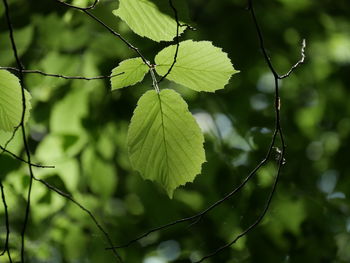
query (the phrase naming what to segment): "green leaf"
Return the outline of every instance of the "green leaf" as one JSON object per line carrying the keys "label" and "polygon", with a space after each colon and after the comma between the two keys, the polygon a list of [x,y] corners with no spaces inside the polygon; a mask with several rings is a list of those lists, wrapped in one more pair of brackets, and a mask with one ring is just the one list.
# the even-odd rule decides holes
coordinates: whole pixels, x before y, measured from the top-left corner
{"label": "green leaf", "polygon": [[[169,41],[173,40],[176,35],[177,24],[175,20],[170,16],[160,11],[157,5],[150,0],[120,0],[118,9],[113,11],[113,13],[127,23],[130,28],[137,34],[143,37],[146,37],[158,42],[161,41]],[[179,31],[180,35],[184,30],[184,27],[180,27]]]}
{"label": "green leaf", "polygon": [[194,118],[188,110],[188,106],[178,93],[172,90],[167,89],[161,91],[159,94],[154,91],[148,91],[141,97],[135,110],[129,127],[128,136],[128,146],[130,158],[133,167],[140,172],[143,178],[159,182],[166,190],[171,199],[174,189],[188,182],[192,182],[197,174],[201,173],[201,166],[205,159],[205,154],[203,146],[204,139],[200,129]]}
{"label": "green leaf", "polygon": [[[22,90],[20,82],[18,78],[14,75],[9,72],[4,70],[0,70],[0,129],[2,130],[11,132],[20,124],[22,116],[23,111],[22,96]],[[26,122],[29,117],[31,106],[30,101],[31,97],[29,93],[25,89],[26,108],[25,117],[24,121]]]}
{"label": "green leaf", "polygon": [[118,89],[129,86],[133,85],[143,80],[143,79],[145,75],[148,71],[149,69],[147,65],[143,62],[141,58],[131,58],[133,59],[128,59],[121,62],[117,67],[112,70],[112,76],[123,72],[125,73],[117,77],[111,78],[111,82],[112,90]]}
{"label": "green leaf", "polygon": [[[213,92],[219,89],[223,89],[228,82],[232,74],[239,72],[234,69],[226,53],[219,48],[213,46],[211,42],[205,41],[196,42],[191,40],[180,42],[177,59],[177,60],[169,75],[166,78],[180,84],[197,91],[206,91]],[[156,55],[155,60],[157,73],[163,76],[167,73],[170,67],[173,62],[176,49],[176,44],[165,48]]]}

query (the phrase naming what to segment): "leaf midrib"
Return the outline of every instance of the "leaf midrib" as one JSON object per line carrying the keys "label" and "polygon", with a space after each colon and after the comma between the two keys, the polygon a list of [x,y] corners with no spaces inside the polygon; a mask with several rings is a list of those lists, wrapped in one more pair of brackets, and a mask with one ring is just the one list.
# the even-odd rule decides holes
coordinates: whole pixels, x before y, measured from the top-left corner
{"label": "leaf midrib", "polygon": [[[201,72],[216,73],[228,73],[230,74],[235,72],[234,69],[231,73],[231,71],[224,71],[210,70],[200,69],[184,67],[185,66],[174,65],[174,68],[180,68],[186,70]],[[169,67],[172,65],[164,64],[159,64],[156,66],[161,67]]]}
{"label": "leaf midrib", "polygon": [[[161,94],[157,92],[157,95],[159,102],[161,117],[161,123],[163,136],[163,140],[165,152],[166,164],[166,168],[167,174],[169,170],[168,153],[167,146],[165,133],[165,129],[163,113],[162,103],[160,95]],[[162,176],[164,176],[163,173]],[[166,181],[165,179],[164,182]],[[164,179],[163,177],[162,179]]]}

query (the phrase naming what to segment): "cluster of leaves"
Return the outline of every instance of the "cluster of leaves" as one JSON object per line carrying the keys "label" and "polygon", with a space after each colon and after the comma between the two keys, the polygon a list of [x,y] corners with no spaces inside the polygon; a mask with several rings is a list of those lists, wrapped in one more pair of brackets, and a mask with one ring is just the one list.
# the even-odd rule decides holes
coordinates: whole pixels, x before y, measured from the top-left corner
{"label": "cluster of leaves", "polygon": [[[169,196],[172,197],[174,189],[181,185],[193,181],[196,175],[200,173],[202,163],[206,160],[203,145],[204,139],[199,127],[189,111],[186,103],[179,94],[172,90],[159,90],[158,84],[153,72],[154,68],[159,75],[196,91],[206,91],[211,92],[224,88],[232,74],[236,73],[226,54],[207,41],[196,42],[191,40],[187,40],[165,48],[155,56],[155,65],[151,65],[140,57],[123,61],[112,71],[112,75],[124,72],[120,79],[112,79],[112,90],[135,84],[143,79],[146,73],[150,71],[153,81],[154,91],[149,91],[141,97],[131,122],[128,134],[128,146],[132,165],[141,173],[144,178],[159,182],[166,190]],[[123,19],[135,33],[149,38],[155,41],[169,41],[174,38],[178,38],[180,33],[184,30],[177,21],[160,11],[158,6],[150,1],[141,1],[137,0],[127,1],[121,0],[118,8],[113,13]]]}
{"label": "cluster of leaves", "polygon": [[[234,88],[230,85],[214,93],[195,92],[193,83],[181,83],[174,70],[159,86],[162,95],[175,90],[184,98],[205,136],[206,163],[202,167],[203,176],[198,176],[195,183],[175,191],[172,199],[165,198],[159,187],[142,180],[134,170],[135,163],[131,164],[127,145],[129,124],[137,99],[140,104],[159,95],[156,91],[149,91],[153,84],[150,68],[142,58],[132,59],[131,68],[139,67],[133,76],[146,74],[142,82],[129,89],[116,90],[143,78],[125,81],[126,73],[111,79],[114,90],[111,94],[108,80],[89,81],[60,79],[25,73],[24,82],[31,95],[31,112],[27,127],[30,132],[28,139],[34,162],[55,165],[55,169],[35,169],[35,174],[72,195],[94,213],[107,228],[116,244],[129,240],[146,230],[201,211],[235,187],[265,153],[273,124],[271,78],[261,56],[245,3],[239,0],[205,1],[188,1],[190,14],[197,31],[184,30],[186,26],[179,26],[180,37],[194,40],[180,42],[177,63],[181,61],[181,45],[188,43],[210,43],[200,40],[209,39],[226,51],[241,73],[234,78]],[[348,148],[350,134],[348,98],[349,38],[348,1],[323,2],[280,0],[255,2],[271,60],[279,71],[286,72],[299,56],[301,38],[306,38],[308,63],[292,77],[281,82],[282,120],[288,148],[287,161],[271,211],[261,226],[230,249],[214,258],[211,262],[349,262],[349,185]],[[61,74],[86,76],[109,75],[111,69],[120,70],[136,53],[81,13],[46,0],[38,0],[32,6],[21,0],[9,1],[19,53],[26,68]],[[191,227],[176,227],[171,231],[154,233],[128,249],[120,251],[127,262],[182,262],[195,261],[226,242],[254,221],[265,201],[276,168],[273,162],[263,168],[235,199],[224,204]],[[113,258],[104,249],[107,245],[88,217],[71,203],[39,184],[34,184],[29,231],[27,235],[27,254],[29,262],[70,262],[74,261],[111,262]],[[153,72],[164,76],[173,60],[177,25],[172,10],[166,1],[150,1],[173,22],[167,27],[169,47],[162,41],[157,44],[130,31],[129,27],[137,33],[118,6],[118,1],[102,1],[92,12],[138,47],[146,57],[155,58]],[[28,182],[27,166],[3,153],[0,158],[1,176],[7,198],[11,225],[10,250],[17,260]],[[0,4],[0,66],[15,66],[8,35],[3,9]],[[22,138],[19,130],[7,148],[24,159]],[[159,67],[158,57],[166,49],[169,53],[164,68]],[[12,133],[0,131],[0,143],[3,147]],[[181,1],[175,0],[181,23],[190,23],[182,16]],[[71,4],[87,6],[95,1],[75,0]],[[14,74],[1,69],[0,73],[18,82]],[[9,124],[12,128],[18,124],[19,116],[10,115],[14,122]],[[141,25],[149,25],[155,15],[143,19]],[[0,227],[2,245],[6,236],[5,227]],[[207,88],[219,86],[209,86],[210,81],[200,84]],[[1,222],[4,222],[4,211],[1,206]],[[151,24],[153,29],[160,27],[158,22]],[[160,124],[154,113],[155,122],[153,128]],[[135,111],[134,118],[144,118]],[[153,107],[160,107],[156,99]],[[0,93],[7,91],[1,86]],[[112,15],[114,9],[119,17]]]}
{"label": "cluster of leaves", "polygon": [[[140,172],[144,178],[159,182],[166,190],[169,196],[172,197],[174,189],[188,182],[192,182],[196,175],[200,173],[202,163],[206,160],[203,145],[204,139],[199,127],[188,109],[186,102],[174,91],[168,90],[160,91],[153,71],[179,84],[197,91],[205,91],[212,92],[224,88],[232,74],[236,73],[230,61],[225,53],[207,41],[196,42],[189,40],[166,47],[155,56],[155,65],[151,65],[143,56],[122,61],[119,66],[112,70],[112,76],[122,74],[122,77],[111,79],[112,90],[133,85],[143,80],[147,72],[151,73],[155,90],[148,92],[141,97],[130,125],[128,136],[128,144],[131,162],[134,168]],[[142,1],[138,0],[128,1],[120,0],[119,8],[112,13],[123,19],[135,33],[149,38],[155,41],[169,41],[173,38],[179,38],[179,33],[184,32],[179,22],[161,12],[158,6],[150,1]],[[22,99],[19,81],[14,79],[9,72],[3,72],[0,79],[4,86],[0,113],[0,117],[3,121],[0,126],[5,131],[13,131],[20,122],[22,114]],[[27,121],[30,107],[26,107],[26,119]],[[15,87],[12,92],[11,86]],[[24,100],[29,103],[28,99]]]}

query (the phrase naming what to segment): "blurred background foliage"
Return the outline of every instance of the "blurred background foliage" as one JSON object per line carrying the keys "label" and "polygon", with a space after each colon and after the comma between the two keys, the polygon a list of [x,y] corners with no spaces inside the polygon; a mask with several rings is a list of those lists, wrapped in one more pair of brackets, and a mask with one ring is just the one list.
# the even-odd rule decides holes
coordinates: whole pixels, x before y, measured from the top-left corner
{"label": "blurred background foliage", "polygon": [[[206,135],[205,147],[207,158],[202,174],[192,183],[175,191],[174,197],[171,201],[160,187],[142,179],[130,166],[126,146],[126,134],[129,121],[140,95],[152,87],[149,75],[142,84],[111,92],[109,80],[66,80],[31,74],[25,75],[25,85],[32,95],[31,119],[27,126],[31,151],[34,161],[49,165],[56,165],[55,169],[34,169],[35,174],[68,193],[92,211],[109,232],[116,244],[124,243],[150,228],[199,212],[237,186],[264,156],[270,140],[274,123],[272,77],[263,59],[251,18],[243,0],[187,0],[188,10],[179,9],[179,15],[188,14],[196,31],[187,31],[180,39],[209,40],[227,52],[239,74],[234,75],[226,88],[215,93],[197,93],[164,81],[160,88],[174,88],[182,94]],[[267,49],[278,72],[283,75],[300,57],[301,40],[305,37],[307,62],[289,78],[281,81],[282,111],[282,122],[287,144],[286,163],[270,210],[260,226],[233,246],[206,262],[350,262],[350,180],[349,155],[350,117],[349,95],[350,51],[350,6],[347,0],[330,1],[296,0],[264,0],[255,2],[256,12],[265,37]],[[123,60],[137,55],[89,17],[76,10],[70,10],[52,0],[11,0],[10,7],[17,45],[25,67],[58,74],[91,76],[106,75]],[[178,262],[193,262],[231,240],[254,221],[262,210],[273,182],[277,163],[272,159],[242,191],[190,227],[184,224],[153,234],[120,252],[127,262],[157,263]],[[27,262],[113,262],[112,254],[104,249],[107,245],[102,235],[87,215],[73,204],[45,188],[40,183],[34,183],[26,247]],[[2,153],[0,160],[0,173],[6,192],[11,224],[11,251],[15,260],[19,260],[20,234],[25,209],[28,178],[27,166]],[[119,5],[117,0],[102,0],[93,13],[135,45],[149,60],[165,46],[137,36],[119,19],[111,13]],[[6,24],[3,5],[0,5],[0,66],[15,66]],[[24,157],[21,135],[19,131],[8,149]],[[0,230],[2,247],[5,239],[4,209],[0,207]],[[0,132],[0,144],[4,144],[11,134]],[[71,3],[83,6],[93,2],[88,0],[76,0]]]}

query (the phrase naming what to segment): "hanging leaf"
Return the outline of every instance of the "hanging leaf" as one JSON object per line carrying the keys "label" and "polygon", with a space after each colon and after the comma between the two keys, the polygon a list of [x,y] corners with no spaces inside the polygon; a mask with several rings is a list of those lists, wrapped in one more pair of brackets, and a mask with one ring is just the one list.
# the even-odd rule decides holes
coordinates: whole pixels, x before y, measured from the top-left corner
{"label": "hanging leaf", "polygon": [[[234,69],[226,53],[221,50],[220,48],[213,46],[211,42],[205,41],[196,42],[191,40],[180,42],[177,59],[177,60],[169,75],[166,78],[187,87],[197,91],[204,91],[213,92],[219,89],[223,89],[228,82],[231,76],[239,71]],[[167,73],[174,59],[174,55],[176,50],[176,44],[165,48],[156,55],[155,60],[157,73],[163,76]]]}
{"label": "hanging leaf", "polygon": [[201,173],[201,166],[205,159],[205,154],[203,146],[204,140],[202,133],[192,114],[188,111],[188,107],[186,103],[179,94],[172,90],[166,89],[158,93],[154,91],[148,91],[141,97],[135,110],[129,127],[128,136],[128,144],[130,159],[133,167],[140,172],[143,178],[158,182],[164,187],[171,199],[174,189],[188,182],[192,182],[197,174]]}
{"label": "hanging leaf", "polygon": [[[169,41],[173,40],[176,35],[177,25],[176,21],[170,16],[160,11],[157,5],[150,0],[120,0],[118,9],[113,11],[113,13],[127,23],[130,28],[137,34],[143,37],[146,37],[158,42],[161,41]],[[184,27],[180,27],[179,32],[180,34],[184,31]]]}
{"label": "hanging leaf", "polygon": [[[6,131],[11,132],[20,124],[22,116],[23,111],[22,96],[22,90],[20,82],[18,78],[14,75],[9,72],[4,70],[0,70],[0,129]],[[26,122],[29,117],[31,106],[30,101],[31,97],[28,91],[25,90],[26,108],[25,117],[24,121]]]}
{"label": "hanging leaf", "polygon": [[117,67],[112,70],[112,76],[120,73],[124,73],[123,74],[117,77],[113,78],[111,78],[111,82],[112,90],[118,89],[129,86],[133,85],[143,80],[143,79],[145,75],[148,71],[149,69],[147,65],[143,62],[141,58],[131,58],[133,59],[128,59],[121,62]]}

